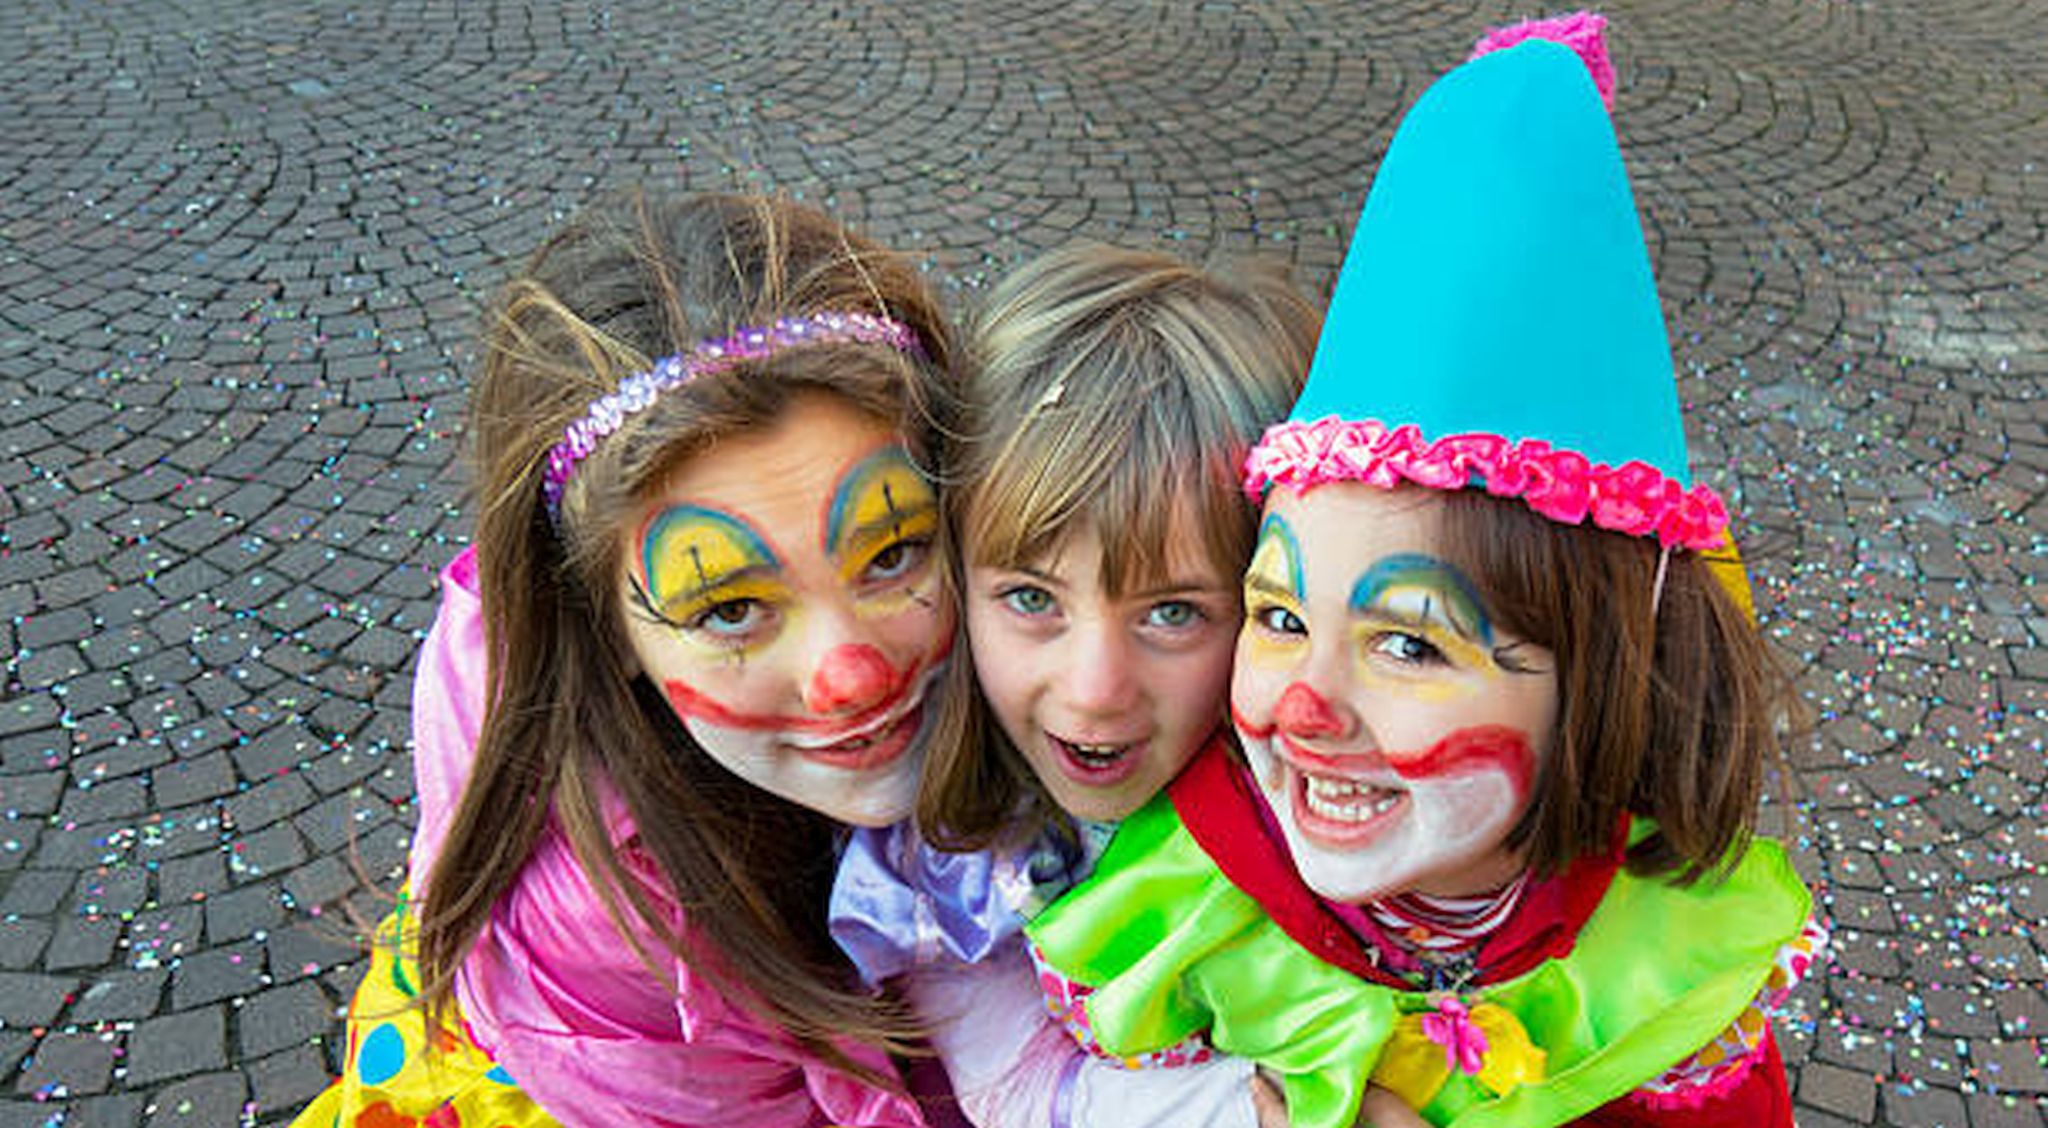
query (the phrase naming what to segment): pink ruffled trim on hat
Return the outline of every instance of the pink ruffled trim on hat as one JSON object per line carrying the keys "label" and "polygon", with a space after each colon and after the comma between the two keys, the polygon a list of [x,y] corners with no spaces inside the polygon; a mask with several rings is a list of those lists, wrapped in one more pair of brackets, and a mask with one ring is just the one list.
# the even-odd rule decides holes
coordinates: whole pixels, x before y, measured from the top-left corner
{"label": "pink ruffled trim on hat", "polygon": [[1243,487],[1256,503],[1275,484],[1303,491],[1328,482],[1355,481],[1390,489],[1405,481],[1437,489],[1459,489],[1478,484],[1495,496],[1520,498],[1536,512],[1565,524],[1578,525],[1590,518],[1595,526],[1635,536],[1655,535],[1665,546],[1704,550],[1722,545],[1730,515],[1718,494],[1703,485],[1688,489],[1653,466],[1634,460],[1617,467],[1593,463],[1576,451],[1555,449],[1541,439],[1510,440],[1500,435],[1477,433],[1451,435],[1429,442],[1414,423],[1390,429],[1376,420],[1354,422],[1333,415],[1309,424],[1290,420],[1270,427],[1245,460]]}
{"label": "pink ruffled trim on hat", "polygon": [[1581,11],[1561,16],[1528,21],[1510,27],[1490,29],[1476,44],[1470,58],[1474,59],[1531,39],[1549,40],[1570,48],[1583,60],[1607,108],[1612,111],[1616,81],[1616,75],[1604,41],[1605,18],[1597,13]]}

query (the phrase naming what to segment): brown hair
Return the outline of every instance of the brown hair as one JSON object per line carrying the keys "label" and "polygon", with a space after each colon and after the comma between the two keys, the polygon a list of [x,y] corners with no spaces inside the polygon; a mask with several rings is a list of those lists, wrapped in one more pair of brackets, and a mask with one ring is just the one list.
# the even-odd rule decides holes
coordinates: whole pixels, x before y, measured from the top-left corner
{"label": "brown hair", "polygon": [[[1257,515],[1238,487],[1241,458],[1267,425],[1282,417],[1301,386],[1319,327],[1320,313],[1274,268],[1244,263],[1206,271],[1160,252],[1079,243],[1047,254],[1013,272],[996,287],[967,335],[961,438],[945,467],[947,527],[955,542],[954,584],[973,566],[1016,567],[1044,559],[1075,529],[1093,527],[1101,540],[1100,574],[1112,595],[1165,579],[1170,538],[1194,536],[1224,576],[1238,576],[1250,555]],[[933,842],[948,849],[980,849],[1009,827],[1028,834],[1056,813],[1051,801],[982,698],[970,662],[955,660],[944,686],[918,807],[920,827]]]}
{"label": "brown hair", "polygon": [[1551,521],[1516,501],[1463,489],[1447,493],[1442,526],[1448,558],[1473,579],[1498,624],[1555,654],[1559,709],[1551,752],[1540,769],[1532,803],[1507,840],[1511,847],[1525,848],[1538,875],[1553,875],[1582,855],[1606,851],[1624,813],[1653,817],[1658,832],[1632,847],[1627,864],[1636,874],[1671,874],[1684,885],[1733,860],[1752,832],[1766,766],[1782,756],[1782,729],[1793,713],[1788,680],[1757,629],[1701,555],[1675,551],[1668,563],[1660,599],[1655,594],[1660,547],[1651,539]]}
{"label": "brown hair", "polygon": [[[430,1011],[446,1006],[457,970],[496,902],[514,883],[552,812],[625,939],[654,966],[627,923],[621,902],[666,949],[822,1057],[880,1083],[832,1044],[846,1036],[901,1053],[917,1033],[904,1009],[859,990],[824,924],[838,827],[824,815],[759,790],[723,769],[694,743],[655,690],[634,675],[617,591],[626,518],[676,465],[721,437],[770,423],[795,395],[824,391],[900,426],[916,451],[936,458],[951,342],[933,295],[911,265],[811,209],[772,199],[719,195],[658,197],[636,192],[599,202],[568,220],[497,295],[484,326],[482,369],[469,403],[468,432],[478,513],[475,543],[489,660],[489,697],[469,781],[429,878],[419,922],[419,955]],[[908,324],[922,338],[924,357],[905,356],[884,345],[831,344],[789,350],[672,388],[603,442],[572,474],[557,529],[542,505],[541,472],[549,449],[596,398],[657,358],[782,317],[831,310],[882,313]],[[632,812],[639,844],[689,921],[687,942],[612,849],[598,800],[606,781]]]}

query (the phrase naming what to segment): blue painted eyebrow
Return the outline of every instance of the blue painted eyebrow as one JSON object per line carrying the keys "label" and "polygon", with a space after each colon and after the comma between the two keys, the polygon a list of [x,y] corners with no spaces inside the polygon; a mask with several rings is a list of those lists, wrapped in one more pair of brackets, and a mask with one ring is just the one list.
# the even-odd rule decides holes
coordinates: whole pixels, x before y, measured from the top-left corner
{"label": "blue painted eyebrow", "polygon": [[[1348,607],[1355,614],[1370,612],[1389,613],[1423,623],[1435,618],[1465,636],[1487,646],[1493,645],[1493,630],[1482,599],[1467,577],[1456,567],[1425,554],[1399,553],[1380,559],[1354,583]],[[1415,589],[1425,594],[1424,606],[1419,614],[1385,606],[1386,598],[1396,591]]]}
{"label": "blue painted eyebrow", "polygon": [[840,479],[835,488],[828,512],[825,531],[827,551],[836,553],[845,549],[849,543],[869,539],[878,531],[893,528],[908,518],[921,515],[936,505],[929,497],[910,504],[896,498],[886,482],[882,486],[888,509],[887,513],[849,528],[848,521],[856,519],[854,509],[863,488],[871,481],[892,471],[906,470],[923,477],[902,446],[890,446],[858,461]]}
{"label": "blue painted eyebrow", "polygon": [[1262,520],[1252,556],[1255,561],[1261,551],[1269,541],[1278,542],[1286,563],[1288,589],[1283,594],[1302,599],[1305,585],[1297,539],[1290,526],[1283,517],[1277,514],[1269,514]]}

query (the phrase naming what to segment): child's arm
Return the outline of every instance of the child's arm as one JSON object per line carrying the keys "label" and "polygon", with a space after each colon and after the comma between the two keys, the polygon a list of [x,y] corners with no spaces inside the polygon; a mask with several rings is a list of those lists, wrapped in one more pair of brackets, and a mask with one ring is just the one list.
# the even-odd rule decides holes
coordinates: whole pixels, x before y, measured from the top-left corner
{"label": "child's arm", "polygon": [[900,983],[911,1004],[931,1023],[931,1042],[945,1065],[964,1114],[980,1128],[1164,1128],[1169,1125],[1193,1128],[1248,1128],[1258,1123],[1252,1100],[1252,1065],[1240,1059],[1219,1056],[1207,1062],[1169,1068],[1127,1069],[1110,1060],[1086,1053],[1047,1012],[1029,960],[1013,943],[979,963],[927,967],[907,975]]}

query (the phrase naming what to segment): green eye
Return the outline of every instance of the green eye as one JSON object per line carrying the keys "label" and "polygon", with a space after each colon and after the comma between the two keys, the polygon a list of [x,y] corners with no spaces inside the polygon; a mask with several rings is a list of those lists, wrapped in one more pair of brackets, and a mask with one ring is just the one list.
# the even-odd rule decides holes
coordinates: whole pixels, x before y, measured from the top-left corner
{"label": "green eye", "polygon": [[1202,617],[1201,611],[1194,603],[1184,600],[1173,600],[1158,604],[1149,609],[1146,617],[1148,625],[1172,629],[1187,627],[1199,621]]}
{"label": "green eye", "polygon": [[998,599],[1014,613],[1029,617],[1036,617],[1049,613],[1057,606],[1050,593],[1041,588],[1028,585],[1022,585],[999,592]]}

